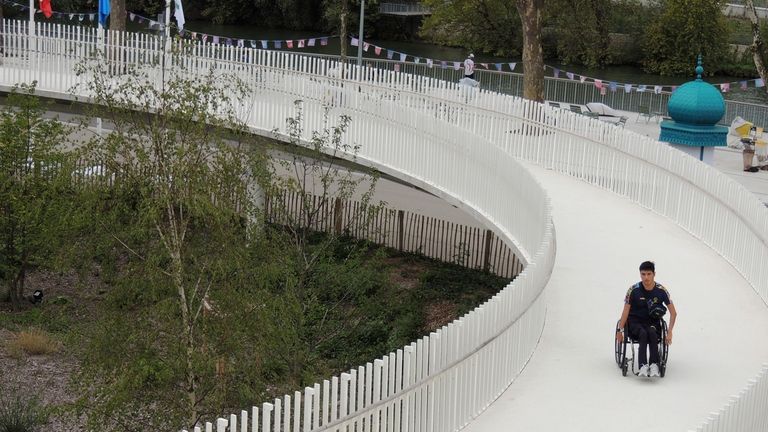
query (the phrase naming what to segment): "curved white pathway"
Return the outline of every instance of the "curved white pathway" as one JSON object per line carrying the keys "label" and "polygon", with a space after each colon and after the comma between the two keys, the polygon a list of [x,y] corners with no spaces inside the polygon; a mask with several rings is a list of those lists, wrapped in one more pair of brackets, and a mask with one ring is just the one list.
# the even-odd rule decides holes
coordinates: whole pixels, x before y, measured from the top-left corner
{"label": "curved white pathway", "polygon": [[[748,284],[723,258],[668,219],[644,209],[624,198],[568,176],[527,164],[552,197],[558,248],[554,272],[546,289],[547,319],[540,343],[527,367],[509,388],[489,408],[466,427],[465,431],[684,431],[694,428],[747,384],[768,357],[768,341],[763,334],[768,325],[768,308]],[[621,310],[623,297],[630,284],[639,280],[638,265],[648,258],[657,263],[657,280],[667,286],[679,312],[666,378],[652,380],[622,375],[614,361],[613,331]]]}

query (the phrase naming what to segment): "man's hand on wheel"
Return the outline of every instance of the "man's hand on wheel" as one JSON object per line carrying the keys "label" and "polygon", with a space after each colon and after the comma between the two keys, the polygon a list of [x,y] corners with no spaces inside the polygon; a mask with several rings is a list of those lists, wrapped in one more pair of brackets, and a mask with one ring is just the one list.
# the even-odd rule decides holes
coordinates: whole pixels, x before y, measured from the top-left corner
{"label": "man's hand on wheel", "polygon": [[616,334],[616,341],[620,343],[623,342],[624,338],[624,333],[619,331],[617,331]]}
{"label": "man's hand on wheel", "polygon": [[672,343],[672,337],[673,339],[672,331],[670,330],[668,330],[666,334],[666,343],[667,345],[671,345]]}

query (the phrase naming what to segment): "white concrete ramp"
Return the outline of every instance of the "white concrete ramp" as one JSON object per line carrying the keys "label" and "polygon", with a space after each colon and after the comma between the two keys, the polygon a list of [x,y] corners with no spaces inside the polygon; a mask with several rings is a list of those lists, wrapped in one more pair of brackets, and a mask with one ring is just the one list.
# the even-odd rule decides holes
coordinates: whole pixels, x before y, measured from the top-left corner
{"label": "white concrete ramp", "polygon": [[[507,391],[465,429],[471,432],[516,431],[684,431],[695,428],[709,413],[718,409],[727,401],[729,395],[738,393],[759,370],[768,355],[768,340],[764,336],[764,329],[768,328],[768,308],[737,271],[720,256],[669,220],[642,208],[626,199],[570,177],[528,165],[552,196],[558,248],[554,272],[545,292],[547,303],[547,320],[540,344],[527,367]],[[614,361],[614,328],[621,311],[623,297],[630,284],[639,280],[638,265],[645,259],[655,260],[657,267],[657,280],[667,286],[679,313],[665,378],[653,379],[623,376]]]}

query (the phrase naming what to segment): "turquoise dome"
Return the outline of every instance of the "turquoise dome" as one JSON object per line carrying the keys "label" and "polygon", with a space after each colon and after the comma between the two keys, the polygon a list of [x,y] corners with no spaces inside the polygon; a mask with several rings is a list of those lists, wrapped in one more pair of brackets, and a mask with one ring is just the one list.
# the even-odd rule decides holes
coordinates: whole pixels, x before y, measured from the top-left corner
{"label": "turquoise dome", "polygon": [[699,57],[696,69],[697,76],[696,80],[681,85],[671,96],[668,103],[668,114],[675,122],[696,125],[714,125],[718,123],[725,113],[725,102],[719,90],[714,86],[702,80],[703,67],[701,65],[701,58]]}

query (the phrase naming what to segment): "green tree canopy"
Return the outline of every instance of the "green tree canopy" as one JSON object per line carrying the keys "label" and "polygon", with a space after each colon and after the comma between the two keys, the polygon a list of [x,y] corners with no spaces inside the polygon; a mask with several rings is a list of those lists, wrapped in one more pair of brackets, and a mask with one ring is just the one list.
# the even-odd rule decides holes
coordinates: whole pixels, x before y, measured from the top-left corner
{"label": "green tree canopy", "polygon": [[697,55],[702,53],[705,63],[705,70],[712,75],[725,62],[728,53],[727,36],[728,31],[724,17],[721,12],[723,1],[719,0],[664,0],[661,5],[660,17],[647,28],[644,40],[644,67],[647,72],[665,75],[692,75]]}

